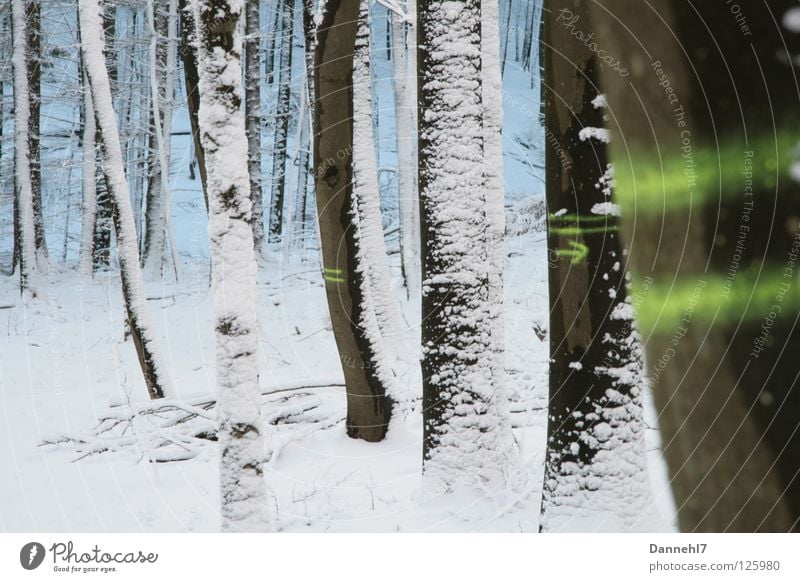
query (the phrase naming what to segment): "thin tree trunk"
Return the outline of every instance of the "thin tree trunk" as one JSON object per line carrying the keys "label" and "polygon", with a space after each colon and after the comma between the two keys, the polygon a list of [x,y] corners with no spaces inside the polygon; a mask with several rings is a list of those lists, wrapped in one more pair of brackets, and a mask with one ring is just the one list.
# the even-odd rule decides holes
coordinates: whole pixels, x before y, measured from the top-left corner
{"label": "thin tree trunk", "polygon": [[28,88],[30,107],[29,130],[28,140],[30,145],[29,152],[36,250],[40,268],[46,268],[47,254],[42,202],[41,158],[40,135],[41,99],[41,13],[40,0],[27,0],[26,7],[26,31],[28,38],[27,59]]}
{"label": "thin tree trunk", "polygon": [[128,323],[148,392],[153,400],[171,393],[168,371],[162,359],[150,322],[139,264],[139,257],[136,233],[128,186],[125,175],[116,117],[113,109],[111,90],[104,52],[102,18],[102,2],[98,0],[79,0],[79,20],[82,40],[81,47],[94,105],[97,130],[97,140],[106,177],[106,188],[113,201],[113,216],[116,233],[122,288]]}
{"label": "thin tree trunk", "polygon": [[350,437],[379,442],[385,436],[392,410],[392,401],[378,368],[381,364],[375,344],[376,334],[364,326],[370,319],[364,295],[368,283],[358,257],[359,250],[353,222],[353,176],[352,153],[354,128],[351,110],[353,103],[353,57],[355,46],[359,8],[358,3],[345,0],[329,0],[325,5],[317,35],[313,84],[314,90],[314,171],[325,283],[329,310],[347,387],[347,432]]}
{"label": "thin tree trunk", "polygon": [[[541,531],[586,530],[589,522],[614,531],[649,530],[654,527],[646,512],[652,511],[652,497],[647,471],[642,402],[645,380],[641,362],[642,345],[632,320],[632,307],[627,298],[624,254],[618,236],[618,213],[612,199],[611,172],[607,158],[607,140],[596,56],[557,21],[559,2],[545,0],[544,42],[545,76],[542,83],[546,130],[547,203],[549,215],[550,364],[547,450],[540,527]],[[590,28],[588,0],[582,0],[570,5],[585,27]]]}
{"label": "thin tree trunk", "polygon": [[481,63],[481,3],[475,0],[459,3],[424,0],[419,3],[418,21],[419,91],[419,174],[423,259],[422,263],[423,443],[424,476],[431,487],[448,490],[460,484],[497,483],[503,480],[511,451],[509,419],[504,414],[504,394],[496,377],[497,337],[495,276],[489,272],[501,265],[492,265],[496,250],[491,233],[495,219],[489,198],[503,195],[487,191],[486,155],[493,152],[484,148],[484,89],[493,98],[492,88],[485,88]]}
{"label": "thin tree trunk", "polygon": [[261,184],[262,178],[261,125],[262,117],[260,103],[261,99],[260,52],[261,43],[260,26],[260,0],[246,0],[246,40],[244,44],[245,50],[245,110],[248,141],[248,168],[250,179],[251,200],[253,205],[252,216],[253,236],[257,257],[264,252],[265,235],[262,188]]}
{"label": "thin tree trunk", "polygon": [[247,139],[242,111],[242,41],[239,33],[243,4],[226,0],[193,0],[198,38],[198,59],[200,78],[200,126],[208,170],[209,232],[212,256],[212,288],[216,334],[218,399],[222,525],[224,531],[251,531],[264,529],[266,521],[266,490],[263,479],[263,446],[259,381],[258,328],[255,250],[251,225],[250,181],[247,169]]}
{"label": "thin tree trunk", "polygon": [[283,6],[281,36],[281,51],[279,77],[279,88],[277,105],[273,154],[272,183],[269,222],[269,243],[279,242],[283,232],[283,216],[286,186],[286,169],[288,134],[290,111],[291,76],[294,0],[283,0]]}
{"label": "thin tree trunk", "polygon": [[[800,249],[800,196],[790,171],[797,140],[797,74],[792,64],[800,43],[780,26],[781,16],[797,5],[790,0],[748,5],[746,31],[725,2],[692,3],[676,0],[646,5],[629,0],[603,0],[591,7],[598,45],[621,63],[604,67],[602,78],[611,112],[615,112],[612,148],[618,197],[623,207],[625,232],[635,273],[654,279],[639,308],[639,321],[648,339],[646,348],[670,480],[676,500],[681,530],[716,532],[797,531],[800,526],[800,433],[797,422],[800,394],[797,385],[800,369],[799,300],[796,257]],[[561,10],[561,24],[575,17]],[[582,21],[567,25],[583,29]]]}
{"label": "thin tree trunk", "polygon": [[31,134],[35,127],[32,117],[31,98],[29,89],[30,75],[28,70],[30,50],[28,44],[30,39],[27,29],[28,6],[24,0],[12,0],[12,11],[13,47],[12,54],[15,131],[14,150],[14,216],[16,259],[20,267],[20,292],[35,297],[41,292],[39,288],[34,209],[33,174],[31,159],[32,143]]}
{"label": "thin tree trunk", "polygon": [[[105,175],[102,166],[98,168],[99,178],[97,196],[97,210],[94,228],[93,259],[93,267],[95,271],[109,268],[111,260],[111,243],[114,227],[113,220],[114,210],[112,197],[106,186],[108,179]],[[116,15],[117,11],[116,6],[103,2],[103,32],[105,40],[106,62],[112,99],[116,96],[118,73],[115,47],[116,23]],[[94,143],[99,144],[97,135]]]}
{"label": "thin tree trunk", "polygon": [[180,53],[182,58],[187,105],[195,153],[202,186],[205,205],[208,210],[207,181],[207,176],[204,153],[200,137],[198,117],[199,103],[198,85],[199,81],[196,50],[193,44],[195,40],[195,29],[194,18],[190,8],[187,4],[188,0],[179,0],[179,8],[181,24],[181,48]]}

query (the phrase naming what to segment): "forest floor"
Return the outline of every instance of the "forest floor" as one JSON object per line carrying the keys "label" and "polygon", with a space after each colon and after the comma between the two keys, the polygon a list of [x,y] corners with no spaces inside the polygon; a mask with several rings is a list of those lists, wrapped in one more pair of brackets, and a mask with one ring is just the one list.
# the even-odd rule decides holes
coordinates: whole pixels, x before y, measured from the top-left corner
{"label": "forest floor", "polygon": [[[219,526],[217,447],[211,439],[213,418],[208,413],[214,394],[214,350],[207,262],[199,257],[185,258],[179,283],[148,284],[149,306],[178,393],[166,407],[148,402],[131,341],[124,338],[123,310],[117,272],[102,273],[85,282],[73,271],[50,270],[46,297],[25,304],[19,300],[16,278],[0,277],[0,419],[6,430],[0,450],[0,531],[217,531]],[[501,490],[459,492],[431,498],[420,493],[421,435],[418,376],[402,376],[408,397],[399,410],[401,417],[383,443],[371,444],[347,438],[344,428],[345,404],[342,375],[328,317],[316,250],[287,266],[276,259],[266,261],[260,276],[263,409],[267,428],[266,479],[275,529],[283,531],[537,531],[545,446],[547,378],[547,295],[544,233],[534,229],[507,239],[506,291],[507,379],[519,456],[510,486]],[[647,429],[650,471],[656,499],[651,515],[642,515],[642,529],[668,528],[673,511],[655,429]],[[203,220],[180,220],[180,213],[197,214],[197,205],[182,200],[177,192],[175,220],[180,240],[205,237]],[[396,290],[406,322],[418,321],[418,311]],[[596,531],[617,529],[607,516],[597,516]],[[414,346],[414,325],[408,325],[406,345]],[[655,424],[648,402],[648,423]]]}

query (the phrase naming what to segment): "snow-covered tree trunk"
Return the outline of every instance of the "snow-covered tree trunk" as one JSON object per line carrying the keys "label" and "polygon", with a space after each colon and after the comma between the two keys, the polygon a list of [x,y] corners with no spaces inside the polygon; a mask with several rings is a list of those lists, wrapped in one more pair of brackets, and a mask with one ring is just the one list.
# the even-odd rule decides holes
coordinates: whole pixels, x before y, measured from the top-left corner
{"label": "snow-covered tree trunk", "polygon": [[314,73],[314,171],[324,276],[329,310],[347,387],[347,431],[349,436],[370,441],[381,441],[387,432],[393,404],[387,383],[386,362],[382,360],[381,339],[371,302],[368,266],[362,262],[361,252],[368,250],[359,247],[358,216],[352,213],[358,205],[353,193],[353,140],[354,136],[353,103],[353,72],[359,4],[345,0],[329,0],[324,7],[317,34]]}
{"label": "snow-covered tree trunk", "polygon": [[42,203],[41,152],[40,138],[41,116],[41,74],[42,52],[41,23],[41,11],[40,0],[26,0],[26,25],[25,29],[28,37],[26,58],[27,64],[29,105],[30,109],[28,139],[30,144],[29,151],[35,241],[38,265],[41,270],[46,269],[47,261],[47,250]]}
{"label": "snow-covered tree trunk", "polygon": [[212,284],[217,356],[217,375],[222,516],[223,531],[250,531],[264,529],[266,522],[266,489],[263,476],[263,447],[259,379],[258,334],[258,311],[255,251],[251,225],[252,209],[247,162],[248,145],[242,106],[244,91],[242,84],[242,41],[239,31],[244,6],[242,0],[192,0],[196,22],[200,89],[199,125],[206,158],[209,205],[209,233],[212,257]]}
{"label": "snow-covered tree trunk", "polygon": [[261,52],[260,17],[260,0],[247,0],[245,25],[246,29],[246,39],[244,44],[245,56],[245,110],[248,141],[248,169],[249,173],[252,205],[252,223],[254,242],[257,255],[264,252],[265,234],[263,213],[262,178],[261,163],[262,159],[261,142],[261,86],[260,63]]}
{"label": "snow-covered tree trunk", "polygon": [[[627,297],[624,257],[618,231],[618,213],[612,197],[611,170],[608,161],[603,99],[598,93],[598,64],[595,55],[558,22],[560,3],[546,0],[544,31],[545,47],[544,109],[547,134],[554,138],[546,140],[547,173],[546,192],[549,215],[550,291],[550,355],[548,437],[540,527],[542,531],[586,530],[599,528],[616,531],[647,530],[652,529],[652,497],[647,470],[642,401],[645,386],[640,339],[632,319],[634,311]],[[583,26],[590,26],[587,0],[571,4]]]}
{"label": "snow-covered tree trunk", "polygon": [[153,398],[160,398],[171,393],[169,374],[161,355],[150,322],[139,264],[139,257],[136,233],[128,186],[125,175],[116,118],[112,103],[111,90],[104,52],[104,36],[102,22],[102,4],[100,0],[79,0],[79,21],[82,42],[81,46],[84,65],[88,77],[95,114],[97,136],[106,178],[106,187],[114,205],[114,222],[123,293],[129,327],[149,394]]}
{"label": "snow-covered tree trunk", "polygon": [[417,171],[414,154],[415,146],[415,125],[414,112],[416,108],[415,95],[408,90],[412,75],[416,77],[416,71],[409,67],[406,55],[413,47],[406,48],[406,37],[411,41],[414,37],[414,29],[399,14],[391,12],[391,30],[396,127],[396,143],[398,166],[398,199],[400,218],[401,263],[404,284],[409,298],[416,297],[419,291],[419,202],[416,177]]}
{"label": "snow-covered tree trunk", "polygon": [[290,115],[291,77],[291,68],[293,44],[292,40],[293,34],[294,0],[283,0],[282,12],[281,40],[279,74],[279,86],[277,106],[275,117],[275,130],[273,154],[272,181],[269,222],[269,242],[274,243],[279,242],[283,232],[283,219],[286,187],[286,170],[288,135]]}
{"label": "snow-covered tree trunk", "polygon": [[[450,489],[459,484],[496,483],[505,478],[512,446],[501,380],[496,377],[498,301],[496,287],[495,243],[490,233],[495,219],[489,198],[501,194],[487,190],[486,159],[484,116],[486,108],[483,83],[480,2],[476,0],[454,1],[423,0],[418,7],[419,105],[420,134],[419,145],[421,220],[423,257],[422,288],[423,455],[425,480],[435,489]],[[489,90],[487,99],[496,98]]]}
{"label": "snow-covered tree trunk", "polygon": [[82,171],[82,218],[81,241],[79,257],[79,270],[83,275],[91,276],[93,269],[94,237],[94,229],[97,211],[97,182],[96,145],[95,138],[96,128],[94,108],[87,74],[84,67],[82,78],[84,95],[83,102],[83,109],[84,123],[82,137],[83,156]]}
{"label": "snow-covered tree trunk", "polygon": [[29,36],[27,32],[27,5],[25,0],[12,0],[12,55],[15,129],[14,148],[14,216],[16,257],[20,270],[20,288],[22,293],[37,296],[40,292],[34,212],[33,174],[31,158],[32,141],[31,136],[34,126],[32,121],[29,66]]}
{"label": "snow-covered tree trunk", "polygon": [[[167,260],[168,236],[171,231],[171,189],[169,181],[170,173],[171,126],[174,97],[174,71],[177,65],[176,48],[177,0],[170,0],[167,6],[154,7],[153,0],[147,0],[147,15],[150,39],[151,138],[152,154],[150,165],[151,178],[148,185],[146,221],[143,256],[143,269],[150,278],[161,279]],[[177,260],[174,244],[170,244],[173,254],[173,263]]]}
{"label": "snow-covered tree trunk", "polygon": [[[112,197],[107,188],[108,177],[104,175],[102,165],[97,169],[102,176],[97,187],[97,209],[94,228],[93,257],[93,269],[98,270],[105,269],[110,266],[111,256],[112,233],[114,229],[113,218],[114,211]],[[106,64],[108,71],[112,101],[116,96],[116,84],[118,72],[114,43],[114,37],[116,33],[116,16],[117,10],[115,5],[103,3],[103,30],[106,42],[105,48],[107,57]],[[99,141],[96,135],[95,140],[97,146]]]}

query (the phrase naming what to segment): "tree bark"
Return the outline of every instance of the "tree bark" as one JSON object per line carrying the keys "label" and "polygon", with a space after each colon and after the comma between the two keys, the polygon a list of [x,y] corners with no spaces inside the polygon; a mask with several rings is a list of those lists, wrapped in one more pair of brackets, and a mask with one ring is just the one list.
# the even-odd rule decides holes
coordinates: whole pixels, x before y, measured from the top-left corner
{"label": "tree bark", "polygon": [[786,128],[797,127],[797,75],[793,64],[800,42],[780,27],[781,16],[797,4],[788,0],[766,3],[746,2],[737,5],[746,20],[733,13],[729,3],[692,3],[676,0],[645,6],[629,0],[601,0],[593,10],[597,42],[616,64],[602,70],[615,132],[612,148],[616,180],[633,267],[639,276],[655,280],[639,311],[663,438],[663,445],[682,531],[797,531],[800,520],[800,432],[797,427],[799,360],[797,255],[800,250],[800,196],[789,172],[796,137]]}
{"label": "tree bark", "polygon": [[41,267],[45,268],[47,260],[47,249],[44,224],[42,201],[41,156],[40,138],[41,96],[41,13],[40,0],[26,0],[26,32],[28,37],[27,52],[26,56],[27,60],[28,87],[30,107],[29,130],[28,138],[29,142],[29,152],[36,252]]}
{"label": "tree bark", "polygon": [[[550,310],[550,353],[548,437],[540,527],[542,531],[584,530],[593,519],[609,530],[628,531],[654,527],[646,513],[651,510],[652,496],[647,472],[643,422],[642,393],[645,383],[641,360],[642,346],[633,322],[625,275],[626,262],[618,234],[618,212],[612,198],[612,172],[608,162],[607,143],[597,57],[559,22],[559,2],[544,0],[544,77],[542,85],[546,130],[546,195],[549,218],[548,238]],[[588,0],[580,0],[569,5],[586,28],[590,29]]]}
{"label": "tree bark", "polygon": [[283,233],[283,219],[286,185],[286,170],[288,135],[290,112],[291,80],[291,69],[293,46],[292,40],[294,7],[294,0],[283,0],[282,9],[281,43],[280,56],[279,85],[277,108],[275,118],[275,132],[273,154],[272,181],[269,223],[269,242],[278,243]]}
{"label": "tree bark", "polygon": [[38,254],[35,222],[34,183],[32,157],[32,151],[38,139],[33,139],[32,134],[38,129],[38,122],[33,121],[33,112],[29,84],[32,76],[29,71],[30,61],[30,37],[28,30],[29,5],[23,0],[13,0],[12,5],[12,36],[13,47],[12,56],[15,124],[14,155],[14,223],[16,256],[20,269],[20,292],[35,297],[40,293],[38,277]]}
{"label": "tree bark", "polygon": [[369,319],[363,291],[368,282],[358,260],[358,244],[353,223],[353,70],[359,3],[343,0],[331,0],[326,3],[317,35],[313,84],[314,92],[314,173],[325,284],[329,310],[347,388],[347,432],[350,437],[379,442],[385,436],[391,416],[392,401],[378,371],[379,355],[364,322]]}
{"label": "tree bark", "polygon": [[419,78],[419,181],[421,209],[422,254],[423,446],[424,474],[429,484],[447,490],[461,484],[488,484],[502,482],[511,451],[510,428],[505,409],[501,378],[496,377],[497,334],[495,317],[499,314],[492,270],[503,266],[492,264],[496,250],[491,240],[493,196],[502,198],[502,192],[488,192],[484,130],[485,96],[481,60],[482,46],[481,5],[479,1],[449,2],[422,0],[417,13]]}
{"label": "tree bark", "polygon": [[248,148],[248,167],[250,179],[251,198],[253,206],[252,221],[254,243],[257,255],[263,254],[265,238],[263,210],[261,158],[261,124],[262,118],[260,102],[261,98],[261,84],[260,67],[261,53],[260,16],[260,0],[247,0],[245,25],[246,29],[245,54],[245,92],[245,113],[247,124]]}
{"label": "tree bark", "polygon": [[181,47],[180,52],[184,73],[184,79],[188,111],[196,160],[201,181],[206,209],[208,209],[207,182],[207,175],[205,163],[205,158],[201,141],[198,119],[199,101],[198,87],[199,81],[196,50],[193,44],[195,40],[195,31],[194,18],[191,10],[187,5],[188,0],[179,0],[179,7],[181,27]]}
{"label": "tree bark", "polygon": [[263,478],[263,438],[261,434],[261,405],[259,385],[257,270],[251,220],[250,180],[247,167],[247,138],[242,110],[242,40],[239,32],[243,17],[243,3],[226,0],[193,0],[198,42],[198,53],[200,101],[199,120],[207,167],[209,207],[209,234],[212,257],[212,288],[216,336],[220,463],[220,484],[223,531],[258,531],[266,525],[266,490]]}

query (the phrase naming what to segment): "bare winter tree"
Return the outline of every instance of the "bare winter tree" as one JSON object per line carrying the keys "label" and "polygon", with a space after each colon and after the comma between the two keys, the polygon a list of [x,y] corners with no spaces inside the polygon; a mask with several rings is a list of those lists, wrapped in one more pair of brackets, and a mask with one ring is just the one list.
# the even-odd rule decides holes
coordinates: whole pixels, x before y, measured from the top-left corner
{"label": "bare winter tree", "polygon": [[[600,0],[591,4],[596,40],[612,62],[601,69],[614,131],[611,144],[617,193],[623,206],[623,221],[634,272],[654,280],[637,313],[647,340],[646,349],[670,479],[678,510],[679,525],[683,531],[797,531],[800,526],[800,433],[797,422],[800,376],[797,256],[800,251],[800,191],[790,169],[795,153],[798,101],[796,59],[800,46],[797,34],[787,34],[781,23],[796,2],[740,3],[746,19],[738,18],[727,2],[695,3],[683,0],[644,4],[630,0]],[[587,30],[583,22],[564,12],[561,25]]]}
{"label": "bare winter tree", "polygon": [[104,39],[101,0],[79,0],[79,22],[82,41],[81,45],[83,61],[89,84],[95,113],[97,144],[100,150],[106,178],[106,188],[113,201],[117,249],[124,300],[127,312],[127,320],[149,394],[153,399],[163,397],[171,392],[168,371],[162,359],[150,322],[139,264],[139,257],[136,233],[128,186],[124,171],[123,160],[116,119],[112,104],[111,91],[104,50]]}
{"label": "bare winter tree", "polygon": [[[627,297],[626,264],[618,234],[618,210],[612,198],[612,169],[608,162],[604,103],[599,87],[599,64],[594,54],[560,22],[559,2],[545,0],[543,45],[544,61],[543,97],[546,127],[547,204],[549,213],[550,353],[548,439],[540,527],[541,531],[580,530],[589,527],[620,531],[653,528],[647,516],[652,500],[646,464],[642,402],[644,386],[640,339],[632,320],[633,308]],[[587,28],[590,24],[588,1],[580,0],[571,4],[570,9]]]}
{"label": "bare winter tree", "polygon": [[263,448],[259,380],[258,335],[258,312],[255,252],[251,225],[252,209],[247,161],[248,144],[242,107],[242,40],[239,32],[243,17],[243,3],[235,0],[193,0],[198,46],[200,103],[199,123],[207,170],[209,207],[209,233],[212,257],[212,285],[217,353],[217,374],[222,522],[223,531],[252,531],[265,528],[266,519],[266,490],[263,477]]}
{"label": "bare winter tree", "polygon": [[[353,118],[355,53],[360,9],[359,3],[340,0],[332,0],[325,4],[318,29],[313,82],[314,96],[314,172],[325,284],[329,310],[347,386],[347,433],[352,437],[372,441],[382,440],[388,428],[393,403],[383,348],[383,342],[376,318],[368,270],[369,266],[364,261],[364,253],[370,251],[364,245],[361,210],[354,189],[354,122]],[[362,26],[361,47],[366,32]],[[377,196],[375,190],[364,195]],[[360,115],[368,115],[363,109]]]}
{"label": "bare winter tree", "polygon": [[280,50],[279,83],[277,106],[275,117],[275,128],[273,154],[272,181],[269,221],[269,241],[273,243],[280,241],[283,231],[285,198],[287,179],[287,150],[289,126],[291,111],[290,105],[292,70],[294,0],[282,0],[282,17]]}
{"label": "bare winter tree", "polygon": [[38,119],[34,120],[37,108],[32,107],[31,101],[38,98],[38,89],[32,90],[30,85],[39,83],[31,71],[32,62],[39,57],[32,54],[29,17],[33,14],[38,14],[38,6],[31,8],[32,2],[13,0],[12,5],[12,25],[13,45],[12,54],[15,126],[14,155],[14,202],[15,260],[19,266],[21,292],[35,297],[41,292],[38,278],[40,253],[37,242],[35,188],[41,186],[38,177],[38,153],[33,152],[38,149]]}
{"label": "bare winter tree", "polygon": [[265,238],[263,214],[262,178],[261,121],[261,74],[260,0],[247,0],[245,25],[246,37],[244,45],[245,53],[245,113],[247,122],[248,150],[248,166],[253,215],[252,222],[254,243],[257,254],[263,253]]}
{"label": "bare winter tree", "polygon": [[458,484],[494,482],[503,478],[511,452],[511,439],[498,354],[498,291],[497,240],[493,240],[498,202],[502,209],[503,191],[496,184],[486,160],[495,161],[495,146],[489,137],[486,114],[487,100],[499,99],[493,83],[487,84],[489,74],[482,69],[482,42],[481,2],[472,0],[459,3],[422,0],[418,8],[419,116],[419,180],[421,207],[422,253],[423,444],[424,472],[433,487],[449,489]]}

